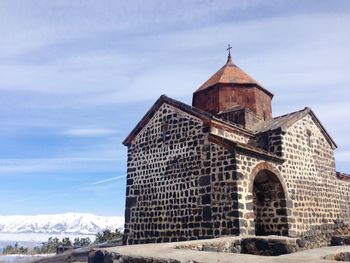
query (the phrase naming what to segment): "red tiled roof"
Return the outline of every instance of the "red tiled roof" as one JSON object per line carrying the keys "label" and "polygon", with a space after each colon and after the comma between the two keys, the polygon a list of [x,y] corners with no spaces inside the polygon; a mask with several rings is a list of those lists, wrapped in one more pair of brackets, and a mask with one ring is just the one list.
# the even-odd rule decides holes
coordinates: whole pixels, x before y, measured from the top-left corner
{"label": "red tiled roof", "polygon": [[348,174],[343,173],[339,172],[336,172],[336,177],[341,180],[348,182],[350,181],[350,175]]}
{"label": "red tiled roof", "polygon": [[249,84],[256,85],[265,91],[269,94],[273,96],[273,94],[267,90],[263,88],[260,84],[232,62],[230,55],[227,60],[226,64],[211,77],[198,89],[195,92],[195,93],[206,89],[215,85],[216,84]]}

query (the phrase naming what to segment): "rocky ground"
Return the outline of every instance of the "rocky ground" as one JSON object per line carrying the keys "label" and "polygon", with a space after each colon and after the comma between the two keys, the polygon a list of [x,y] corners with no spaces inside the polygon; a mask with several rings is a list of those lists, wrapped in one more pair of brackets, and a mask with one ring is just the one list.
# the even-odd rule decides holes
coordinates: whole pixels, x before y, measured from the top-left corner
{"label": "rocky ground", "polygon": [[[284,255],[274,256],[253,255],[229,252],[229,247],[230,246],[226,246],[228,250],[220,249],[212,249],[216,247],[226,248],[224,244],[233,244],[237,241],[238,237],[225,237],[215,239],[199,241],[192,241],[172,243],[150,244],[112,247],[106,248],[96,248],[82,249],[69,252],[50,258],[42,259],[35,262],[46,263],[88,263],[178,263],[220,263],[244,262],[247,263],[265,263],[280,262],[287,263],[296,262],[300,263],[305,262],[337,262],[333,260],[346,260],[350,251],[350,246],[338,246],[309,249]],[[296,239],[287,239],[279,237],[265,237],[266,240],[270,240],[266,244],[276,243],[279,238],[283,244],[296,244]],[[248,239],[251,245],[252,236]],[[271,247],[265,246],[268,251]],[[202,249],[204,248],[212,248],[210,249]]]}

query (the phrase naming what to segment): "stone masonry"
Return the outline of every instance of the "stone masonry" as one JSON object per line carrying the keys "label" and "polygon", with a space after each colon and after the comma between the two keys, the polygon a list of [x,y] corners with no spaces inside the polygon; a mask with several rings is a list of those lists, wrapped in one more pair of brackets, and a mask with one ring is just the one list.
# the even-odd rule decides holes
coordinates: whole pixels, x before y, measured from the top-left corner
{"label": "stone masonry", "polygon": [[347,222],[350,215],[350,191],[348,175],[336,172],[333,152],[337,146],[310,108],[305,109],[271,119],[271,100],[273,95],[236,66],[229,57],[227,64],[215,74],[194,93],[195,108],[162,95],[126,139],[124,143],[128,148],[128,162],[125,217],[124,244],[131,244],[181,241],[212,238],[229,235],[278,235],[294,237],[316,236],[333,231],[335,225],[341,221]]}

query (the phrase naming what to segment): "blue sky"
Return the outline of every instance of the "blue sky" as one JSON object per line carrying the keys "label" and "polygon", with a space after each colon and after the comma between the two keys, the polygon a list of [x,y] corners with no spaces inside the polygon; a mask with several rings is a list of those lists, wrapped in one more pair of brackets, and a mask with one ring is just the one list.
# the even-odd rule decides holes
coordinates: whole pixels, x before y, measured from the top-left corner
{"label": "blue sky", "polygon": [[12,1],[1,0],[0,6],[0,181],[1,214],[39,214],[73,212],[89,212],[101,215],[123,215],[126,165],[126,149],[121,142],[156,99],[163,93],[190,104],[193,91],[226,62],[226,46],[231,43],[233,61],[275,94],[273,108],[275,116],[310,106],[339,145],[336,154],[338,170],[350,173],[350,100],[350,1],[342,1],[160,1]]}

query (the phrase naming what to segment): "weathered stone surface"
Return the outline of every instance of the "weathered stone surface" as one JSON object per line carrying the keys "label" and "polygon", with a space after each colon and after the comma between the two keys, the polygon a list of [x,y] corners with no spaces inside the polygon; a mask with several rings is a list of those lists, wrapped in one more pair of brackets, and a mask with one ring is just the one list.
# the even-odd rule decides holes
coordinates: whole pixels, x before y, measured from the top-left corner
{"label": "weathered stone surface", "polygon": [[306,241],[305,239],[297,239],[297,241],[296,241],[299,247],[303,248],[306,247],[307,242]]}
{"label": "weathered stone surface", "polygon": [[283,239],[269,238],[264,237],[260,238],[259,237],[253,238],[242,238],[244,237],[238,239],[227,242],[214,241],[210,243],[200,244],[202,243],[188,245],[178,246],[175,248],[182,249],[188,249],[202,251],[213,251],[229,253],[237,253],[257,255],[268,256],[276,256],[285,254],[289,254],[295,252],[300,251],[305,249],[305,244],[303,248],[298,244],[297,239],[293,239],[287,238]]}
{"label": "weathered stone surface", "polygon": [[341,236],[335,235],[337,236],[332,236],[331,241],[331,245],[334,246],[346,245],[350,245],[350,236],[348,235],[344,236],[346,235]]}
{"label": "weathered stone surface", "polygon": [[289,244],[277,243],[273,245],[272,250],[272,255],[275,256],[287,254],[289,254],[296,251],[293,251],[293,247]]}

